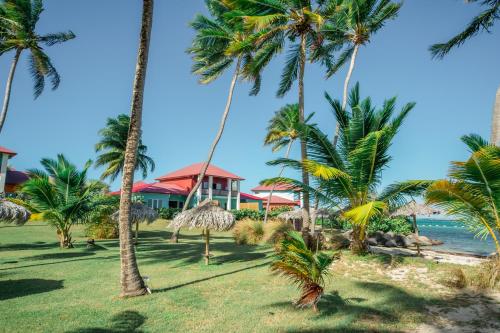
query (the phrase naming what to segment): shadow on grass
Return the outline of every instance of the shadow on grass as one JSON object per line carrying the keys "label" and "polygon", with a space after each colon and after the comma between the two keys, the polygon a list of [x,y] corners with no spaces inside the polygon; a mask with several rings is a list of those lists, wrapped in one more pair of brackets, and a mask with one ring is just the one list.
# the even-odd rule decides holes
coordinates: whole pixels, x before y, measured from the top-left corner
{"label": "shadow on grass", "polygon": [[144,332],[140,328],[145,322],[147,318],[143,315],[135,311],[123,311],[113,316],[110,321],[110,326],[106,328],[83,328],[66,332],[69,333],[107,333],[130,332],[137,333]]}
{"label": "shadow on grass", "polygon": [[63,280],[56,280],[34,279],[22,279],[18,280],[8,280],[0,281],[0,300],[4,300],[16,298],[30,295],[44,293],[63,288]]}
{"label": "shadow on grass", "polygon": [[43,254],[32,256],[21,258],[24,260],[33,260],[31,261],[37,260],[66,259],[84,257],[95,255],[95,253],[93,252],[61,252],[57,253],[51,253]]}
{"label": "shadow on grass", "polygon": [[4,268],[0,268],[0,271],[10,270],[22,268],[27,268],[32,267],[43,266],[61,264],[65,263],[78,261],[95,260],[100,260],[115,259],[119,258],[119,254],[115,255],[114,255],[103,257],[92,257],[73,259],[59,261],[53,262],[40,263],[36,264],[24,265],[17,266]]}
{"label": "shadow on grass", "polygon": [[0,244],[0,250],[2,251],[6,251],[13,250],[11,251],[24,250],[34,250],[49,249],[56,248],[60,247],[58,242],[49,243],[41,242],[35,242],[33,243],[28,243],[6,244]]}

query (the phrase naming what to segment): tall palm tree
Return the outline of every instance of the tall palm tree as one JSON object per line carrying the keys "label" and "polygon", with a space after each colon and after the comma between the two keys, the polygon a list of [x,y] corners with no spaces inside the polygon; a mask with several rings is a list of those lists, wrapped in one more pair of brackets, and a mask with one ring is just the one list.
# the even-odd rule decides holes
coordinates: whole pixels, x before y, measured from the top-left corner
{"label": "tall palm tree", "polygon": [[429,49],[433,57],[438,58],[442,58],[446,55],[453,49],[458,47],[465,43],[469,39],[484,31],[489,32],[494,25],[496,20],[500,18],[500,0],[466,0],[470,3],[477,3],[486,8],[480,14],[473,18],[463,31],[458,34],[445,43],[440,43],[432,45]]}
{"label": "tall palm tree", "polygon": [[150,40],[153,16],[153,8],[154,4],[153,0],[143,0],[143,9],[138,54],[132,96],[132,102],[130,120],[130,127],[128,133],[122,177],[119,214],[119,231],[120,247],[121,269],[121,297],[127,297],[138,296],[146,294],[147,290],[139,271],[136,259],[132,233],[131,217],[132,191],[133,180],[137,162],[138,146],[140,141],[143,103],[143,97],[147,68]]}
{"label": "tall palm tree", "polygon": [[[130,117],[125,114],[121,114],[114,118],[107,118],[106,127],[98,131],[101,138],[99,142],[95,145],[96,154],[100,152],[95,163],[95,167],[104,166],[106,167],[101,176],[101,180],[108,178],[113,182],[119,175],[123,168],[125,157],[125,152],[130,124]],[[152,158],[147,155],[147,146],[142,143],[142,139],[139,139],[137,155],[136,171],[141,171],[143,179],[147,177],[148,171],[153,172],[155,168],[155,164]]]}
{"label": "tall palm tree", "polygon": [[[211,18],[198,14],[190,25],[196,31],[196,35],[188,52],[193,56],[194,64],[192,69],[193,73],[200,76],[200,83],[207,84],[215,80],[235,64],[224,111],[222,115],[217,133],[209,149],[208,155],[195,184],[188,195],[183,207],[183,211],[189,208],[189,204],[197,190],[202,183],[217,146],[222,136],[230,110],[236,84],[241,75],[242,67],[250,61],[254,47],[254,36],[244,27],[243,23],[236,13],[239,9],[231,2],[223,0],[205,0]],[[250,94],[258,94],[260,83],[259,74],[246,77],[254,81],[254,86]],[[178,242],[179,229],[175,229],[172,235],[172,242]]]}
{"label": "tall palm tree", "polygon": [[72,31],[38,35],[36,32],[36,25],[43,10],[43,4],[42,0],[6,0],[0,3],[0,56],[11,50],[15,51],[7,79],[3,104],[0,114],[0,134],[5,122],[8,110],[13,80],[17,65],[21,55],[24,50],[28,51],[30,60],[29,65],[30,72],[34,82],[34,95],[36,99],[43,92],[45,85],[45,78],[50,79],[53,90],[57,89],[60,83],[60,77],[49,57],[44,51],[42,45],[49,46],[65,42],[76,37]]}
{"label": "tall palm tree", "polygon": [[[275,113],[274,117],[269,122],[267,129],[267,133],[264,142],[265,145],[271,145],[273,153],[286,147],[284,158],[288,159],[293,144],[299,137],[303,130],[299,115],[299,108],[298,104],[288,104]],[[273,184],[267,201],[264,219],[265,224],[267,221],[273,193],[277,184]],[[277,177],[281,177],[286,166],[282,166]],[[312,118],[313,114],[310,114],[305,121],[305,125]]]}
{"label": "tall palm tree", "polygon": [[27,197],[27,205],[32,212],[41,213],[47,222],[56,227],[60,243],[61,248],[72,248],[71,227],[76,223],[85,222],[93,211],[95,207],[92,205],[94,197],[100,189],[98,182],[89,182],[87,179],[87,173],[88,169],[91,165],[91,161],[87,162],[82,170],[78,170],[75,165],[71,164],[63,155],[58,155],[57,160],[44,158],[41,161],[44,170],[35,169],[29,170],[30,178],[22,185],[21,190]]}
{"label": "tall palm tree", "polygon": [[[335,74],[350,58],[350,65],[344,82],[343,93],[342,107],[345,108],[347,104],[348,92],[350,79],[351,79],[360,47],[369,43],[372,36],[384,26],[387,21],[393,19],[397,16],[402,4],[393,2],[389,0],[343,0],[337,14],[327,21],[323,28],[323,35],[334,47],[340,44],[345,45],[344,49],[338,58],[329,69],[327,76],[329,77]],[[338,138],[339,124],[337,124],[334,139],[334,145],[336,145]]]}
{"label": "tall palm tree", "polygon": [[[299,117],[300,122],[304,124],[305,118],[304,81],[306,62],[308,58],[312,61],[320,61],[324,63],[331,63],[331,53],[325,51],[322,45],[323,38],[320,32],[325,21],[335,12],[332,4],[339,1],[310,1],[284,0],[280,1],[270,0],[235,0],[239,7],[245,9],[253,14],[244,17],[247,26],[258,31],[256,41],[259,49],[255,54],[253,59],[246,67],[246,72],[255,74],[260,73],[265,66],[277,55],[282,52],[287,41],[290,43],[285,66],[283,70],[277,95],[282,98],[291,88],[294,82],[298,80],[298,95]],[[309,230],[309,193],[303,192],[304,230]],[[301,138],[301,156],[303,161],[307,159],[306,141]],[[309,182],[308,172],[302,171],[302,182],[308,186]]]}
{"label": "tall palm tree", "polygon": [[436,205],[444,209],[447,213],[456,217],[480,237],[490,236],[494,241],[499,260],[500,260],[500,242],[498,238],[500,230],[500,147],[493,145],[476,135],[462,136],[462,140],[472,152],[470,158],[464,162],[452,162],[449,174],[449,179],[436,181],[427,189],[426,196],[427,203]]}
{"label": "tall palm tree", "polygon": [[421,194],[430,183],[429,181],[417,180],[399,182],[388,186],[378,195],[376,191],[381,182],[382,171],[387,167],[391,159],[387,152],[391,143],[415,103],[407,103],[398,114],[394,116],[395,110],[396,98],[387,99],[379,110],[372,105],[370,98],[360,100],[359,87],[357,83],[350,93],[348,104],[350,111],[343,108],[339,100],[330,100],[337,122],[340,124],[339,141],[337,148],[318,127],[308,129],[307,136],[308,160],[300,161],[289,159],[279,159],[268,163],[272,165],[284,165],[299,170],[307,170],[319,186],[313,188],[300,181],[288,178],[277,178],[266,180],[263,184],[286,183],[312,193],[325,204],[338,208],[345,218],[353,223],[353,241],[351,245],[352,252],[359,253],[365,251],[365,231],[368,224],[376,217],[389,210],[394,210],[406,203],[406,197]]}

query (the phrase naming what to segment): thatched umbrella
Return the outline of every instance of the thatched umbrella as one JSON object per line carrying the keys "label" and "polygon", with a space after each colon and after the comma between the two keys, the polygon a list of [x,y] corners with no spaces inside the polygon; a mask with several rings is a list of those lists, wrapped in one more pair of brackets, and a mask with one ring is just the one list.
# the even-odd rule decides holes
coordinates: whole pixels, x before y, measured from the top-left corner
{"label": "thatched umbrella", "polygon": [[284,220],[286,222],[291,222],[294,227],[295,230],[301,230],[302,226],[303,218],[303,214],[302,210],[292,210],[290,211],[286,211],[278,215],[277,218],[280,219]]}
{"label": "thatched umbrella", "polygon": [[416,221],[416,216],[428,216],[441,213],[439,211],[430,206],[423,204],[419,204],[414,201],[412,201],[407,204],[401,207],[397,210],[392,213],[391,216],[403,216],[412,217],[413,226],[415,233],[418,239],[418,227]]}
{"label": "thatched umbrella", "polygon": [[210,230],[221,231],[225,231],[231,229],[235,223],[235,218],[231,213],[219,207],[217,201],[206,200],[198,205],[198,206],[180,213],[174,218],[169,227],[171,227],[175,230],[182,227],[195,228],[200,228],[204,229],[205,239],[205,262],[208,266],[210,257],[209,246]]}
{"label": "thatched umbrella", "polygon": [[12,223],[16,223],[17,225],[21,225],[28,221],[32,213],[24,207],[7,200],[0,199],[0,222]]}
{"label": "thatched umbrella", "polygon": [[[158,219],[158,213],[153,209],[139,202],[134,202],[131,206],[131,210],[130,214],[131,222],[136,224],[135,237],[135,244],[137,244],[138,239],[139,223],[144,222],[151,223],[157,219]],[[111,215],[113,220],[117,222],[119,218],[119,210]]]}

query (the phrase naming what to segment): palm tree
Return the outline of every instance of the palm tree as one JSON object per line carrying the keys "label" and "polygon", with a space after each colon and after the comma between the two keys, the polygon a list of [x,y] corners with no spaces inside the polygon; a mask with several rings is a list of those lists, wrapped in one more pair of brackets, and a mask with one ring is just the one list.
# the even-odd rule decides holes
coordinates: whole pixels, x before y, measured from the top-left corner
{"label": "palm tree", "polygon": [[[288,104],[275,113],[274,117],[269,122],[267,129],[267,133],[264,141],[265,145],[272,145],[272,151],[275,152],[287,147],[284,158],[288,158],[293,144],[299,137],[302,131],[299,115],[299,108],[298,104]],[[271,199],[276,186],[276,184],[273,184],[267,201],[264,219],[264,223],[267,222]],[[277,176],[281,177],[286,166],[283,166]],[[313,115],[313,114],[310,114],[305,121],[306,125]]]}
{"label": "palm tree", "polygon": [[293,283],[297,285],[302,291],[300,298],[294,304],[301,308],[308,306],[312,306],[314,311],[318,311],[317,304],[324,292],[325,278],[329,273],[330,266],[334,260],[334,256],[329,256],[324,253],[315,253],[308,248],[304,240],[298,232],[289,231],[281,242],[276,254],[276,258],[271,264],[271,270],[287,278]]}
{"label": "palm tree", "polygon": [[45,158],[41,160],[41,164],[45,170],[33,169],[29,170],[30,178],[22,186],[21,190],[27,197],[27,206],[32,212],[41,213],[46,221],[56,227],[60,243],[61,248],[72,248],[71,228],[73,224],[87,221],[94,209],[93,200],[96,194],[100,192],[100,188],[96,182],[91,182],[87,181],[87,172],[91,164],[90,159],[85,165],[82,171],[79,170],[62,155],[58,155],[57,160]]}
{"label": "palm tree", "polygon": [[[327,76],[329,77],[335,74],[350,58],[350,65],[344,82],[343,93],[342,107],[345,108],[347,104],[348,92],[350,79],[351,79],[360,47],[369,43],[372,36],[374,34],[384,26],[387,21],[393,19],[397,16],[402,3],[395,3],[388,0],[343,0],[338,13],[329,20],[324,26],[322,31],[325,37],[334,47],[340,44],[345,44],[344,49],[337,60],[329,69]],[[334,139],[334,145],[336,145],[338,138],[338,134],[340,125],[337,123]]]}
{"label": "palm tree", "polygon": [[394,116],[396,102],[396,98],[387,99],[379,110],[372,105],[370,98],[360,99],[358,83],[351,91],[348,103],[350,111],[345,110],[339,100],[329,100],[337,121],[340,125],[339,145],[335,147],[325,134],[316,127],[310,128],[307,133],[308,160],[300,161],[289,159],[279,159],[268,163],[272,165],[284,165],[299,170],[306,169],[318,184],[315,188],[308,186],[302,182],[288,178],[277,178],[266,180],[263,184],[286,183],[312,193],[325,204],[338,208],[345,218],[353,224],[353,241],[350,246],[353,252],[358,253],[366,251],[365,236],[366,227],[373,219],[388,210],[391,211],[405,204],[407,196],[419,195],[431,182],[419,180],[399,182],[388,186],[378,195],[376,191],[381,182],[382,171],[387,167],[391,159],[387,152],[391,143],[415,103],[407,103],[398,114]]}
{"label": "palm tree", "polygon": [[143,105],[143,97],[147,68],[151,32],[153,16],[153,0],[143,0],[143,7],[142,20],[139,45],[132,97],[132,102],[129,128],[123,167],[119,213],[119,227],[121,270],[121,297],[130,297],[143,295],[148,292],[139,271],[136,259],[132,233],[131,217],[132,191],[132,187],[137,160],[138,150],[141,134],[142,111]]}
{"label": "palm tree", "polygon": [[436,181],[427,189],[426,196],[427,203],[436,205],[444,209],[447,213],[456,217],[479,236],[484,237],[490,236],[494,241],[497,253],[500,259],[500,243],[498,237],[500,230],[500,147],[489,143],[477,135],[462,136],[462,140],[472,152],[470,158],[464,162],[452,162],[449,174],[449,179]]}
{"label": "palm tree", "polygon": [[[246,67],[246,72],[256,75],[261,72],[273,57],[281,53],[287,40],[290,42],[289,48],[277,95],[282,98],[291,88],[294,82],[298,80],[298,95],[299,119],[302,124],[305,120],[304,81],[306,61],[308,57],[312,61],[320,61],[327,64],[331,62],[331,53],[325,51],[322,45],[323,38],[320,32],[323,25],[330,15],[335,14],[334,5],[337,1],[319,1],[315,7],[313,1],[307,0],[302,1],[290,0],[277,1],[273,0],[234,0],[241,7],[254,14],[243,16],[247,26],[256,31],[256,41],[259,50],[255,53],[253,60]],[[309,193],[303,192],[304,230],[309,230]],[[301,154],[302,160],[307,160],[306,142],[301,137]],[[308,186],[309,182],[308,172],[302,171],[302,182]]]}
{"label": "palm tree", "polygon": [[[253,37],[244,26],[242,21],[233,13],[238,9],[231,2],[220,0],[206,0],[206,5],[212,18],[198,14],[190,26],[196,31],[196,35],[188,52],[193,56],[194,64],[192,69],[193,73],[200,76],[200,83],[205,84],[211,83],[219,77],[235,63],[234,70],[224,111],[222,115],[217,133],[209,149],[208,155],[195,184],[188,195],[183,207],[183,211],[189,208],[189,204],[204,178],[217,146],[222,136],[230,110],[236,83],[240,77],[242,67],[250,61],[254,47]],[[246,77],[254,81],[254,86],[250,94],[258,94],[260,83],[259,74]],[[178,242],[179,229],[175,229],[172,235],[172,242]]]}
{"label": "palm tree", "polygon": [[434,58],[442,58],[450,52],[453,48],[457,48],[463,44],[469,39],[484,31],[489,32],[494,25],[495,21],[500,18],[500,0],[468,0],[469,3],[478,3],[486,9],[476,16],[472,20],[463,31],[458,34],[445,43],[440,43],[432,45],[429,50]]}
{"label": "palm tree", "polygon": [[[106,127],[98,131],[101,138],[99,142],[95,145],[95,149],[96,153],[103,152],[96,158],[95,167],[104,166],[106,167],[101,176],[101,180],[108,178],[113,182],[119,175],[123,168],[125,157],[125,152],[130,124],[130,117],[125,114],[121,114],[114,118],[107,118]],[[147,155],[147,146],[143,144],[141,139],[139,139],[137,155],[136,171],[142,171],[142,177],[146,179],[149,169],[152,173],[155,168],[155,164],[152,158]]]}
{"label": "palm tree", "polygon": [[15,52],[10,69],[7,80],[4,99],[2,109],[0,115],[0,134],[4,125],[8,110],[13,80],[16,68],[22,52],[25,50],[29,51],[30,63],[30,72],[34,82],[34,95],[36,99],[43,92],[45,85],[45,78],[50,79],[53,90],[57,89],[60,83],[60,77],[49,57],[44,51],[41,45],[50,46],[65,42],[76,37],[72,31],[65,32],[53,33],[42,35],[38,35],[35,30],[40,16],[43,10],[43,4],[42,0],[5,0],[0,3],[0,55],[12,50]]}

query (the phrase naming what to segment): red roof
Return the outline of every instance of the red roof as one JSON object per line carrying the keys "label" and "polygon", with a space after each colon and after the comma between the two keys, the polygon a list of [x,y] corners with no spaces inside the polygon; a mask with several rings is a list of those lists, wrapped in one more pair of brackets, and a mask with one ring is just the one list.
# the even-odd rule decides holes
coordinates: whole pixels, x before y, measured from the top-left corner
{"label": "red roof", "polygon": [[13,156],[17,155],[17,153],[11,150],[4,147],[0,146],[0,153],[2,153]]}
{"label": "red roof", "polygon": [[[273,195],[271,199],[271,204],[275,204],[290,205],[300,205],[300,202],[291,200],[281,197],[277,195]],[[264,197],[266,198],[262,198],[263,202],[267,203],[267,201],[269,197]]]}
{"label": "red roof", "polygon": [[[174,184],[170,184],[154,183],[149,184],[142,181],[134,183],[132,189],[132,193],[153,193],[170,194],[174,194],[187,195],[188,193],[185,189],[181,187]],[[121,191],[120,190],[109,193],[112,195],[119,195]]]}
{"label": "red roof", "polygon": [[[186,167],[167,174],[155,179],[162,181],[173,179],[186,178],[194,176],[199,175],[204,163],[196,163]],[[230,178],[236,180],[245,180],[243,178],[220,168],[211,164],[207,169],[206,176],[213,176],[223,178]]]}
{"label": "red roof", "polygon": [[288,184],[275,184],[277,185],[260,185],[250,190],[254,192],[263,191],[271,191],[273,187],[274,186],[274,191],[294,191],[294,189],[292,185]]}
{"label": "red roof", "polygon": [[14,185],[18,185],[23,183],[27,181],[29,178],[28,174],[25,172],[15,170],[11,169],[8,169],[6,175],[6,184]]}
{"label": "red roof", "polygon": [[240,194],[240,198],[243,199],[247,199],[261,201],[264,199],[253,195],[241,192]]}

